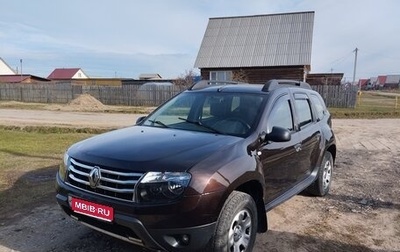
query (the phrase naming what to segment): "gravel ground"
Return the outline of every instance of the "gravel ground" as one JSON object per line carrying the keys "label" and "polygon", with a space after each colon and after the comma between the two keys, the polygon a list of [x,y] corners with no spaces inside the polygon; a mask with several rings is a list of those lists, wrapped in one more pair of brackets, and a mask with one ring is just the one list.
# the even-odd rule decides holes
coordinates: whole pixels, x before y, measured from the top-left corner
{"label": "gravel ground", "polygon": [[[380,120],[333,120],[334,129],[337,136],[338,150],[333,182],[330,194],[324,198],[313,197],[305,195],[298,195],[268,213],[270,231],[258,235],[254,251],[308,251],[385,251],[389,252],[400,251],[400,150],[400,119],[382,119]],[[91,230],[77,223],[63,214],[54,200],[35,208],[15,211],[12,221],[0,224],[0,252],[21,251],[58,251],[62,252],[83,251],[145,251],[145,250]],[[139,115],[65,112],[0,109],[0,125],[37,125],[116,128],[133,124]]]}

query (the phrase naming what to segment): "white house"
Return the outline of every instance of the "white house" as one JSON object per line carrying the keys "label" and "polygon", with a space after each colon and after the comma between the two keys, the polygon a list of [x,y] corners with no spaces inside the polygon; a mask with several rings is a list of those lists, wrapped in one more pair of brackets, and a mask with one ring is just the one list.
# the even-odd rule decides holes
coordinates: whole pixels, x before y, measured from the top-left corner
{"label": "white house", "polygon": [[3,60],[0,56],[0,75],[14,75],[17,73]]}

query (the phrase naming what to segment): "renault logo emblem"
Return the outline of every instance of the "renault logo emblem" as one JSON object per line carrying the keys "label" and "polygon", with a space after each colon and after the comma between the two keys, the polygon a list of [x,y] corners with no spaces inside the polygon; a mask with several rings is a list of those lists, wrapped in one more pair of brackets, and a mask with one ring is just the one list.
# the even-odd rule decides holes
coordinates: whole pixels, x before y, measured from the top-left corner
{"label": "renault logo emblem", "polygon": [[95,188],[99,185],[99,182],[101,178],[101,174],[100,169],[99,167],[95,166],[89,174],[89,181],[90,187]]}

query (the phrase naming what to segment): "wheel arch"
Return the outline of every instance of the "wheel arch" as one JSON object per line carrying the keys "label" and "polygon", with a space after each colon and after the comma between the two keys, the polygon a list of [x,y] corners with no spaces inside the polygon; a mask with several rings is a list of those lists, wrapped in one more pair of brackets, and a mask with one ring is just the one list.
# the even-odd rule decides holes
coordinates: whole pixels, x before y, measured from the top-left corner
{"label": "wheel arch", "polygon": [[252,180],[240,185],[234,190],[239,191],[249,194],[252,198],[253,198],[256,204],[257,208],[258,219],[257,230],[259,233],[266,232],[268,229],[267,215],[266,214],[264,202],[263,197],[263,188],[261,184],[257,181],[256,180]]}
{"label": "wheel arch", "polygon": [[336,150],[337,152],[336,147],[336,146],[337,145],[333,144],[329,146],[326,151],[330,152],[332,156],[333,160],[334,164],[335,163],[336,155]]}

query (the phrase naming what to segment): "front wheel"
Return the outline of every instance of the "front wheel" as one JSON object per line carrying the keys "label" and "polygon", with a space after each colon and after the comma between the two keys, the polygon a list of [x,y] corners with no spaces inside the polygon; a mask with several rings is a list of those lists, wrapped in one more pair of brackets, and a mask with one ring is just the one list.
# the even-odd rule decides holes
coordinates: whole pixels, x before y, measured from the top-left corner
{"label": "front wheel", "polygon": [[226,201],[221,211],[217,224],[215,233],[209,251],[234,252],[239,252],[252,251],[255,242],[257,227],[257,210],[256,205],[252,197],[248,194],[237,191],[233,191]]}
{"label": "front wheel", "polygon": [[329,191],[331,185],[332,179],[333,167],[334,163],[333,162],[333,158],[331,153],[327,151],[325,154],[319,170],[317,176],[318,176],[316,181],[307,188],[307,192],[317,196],[325,196]]}

